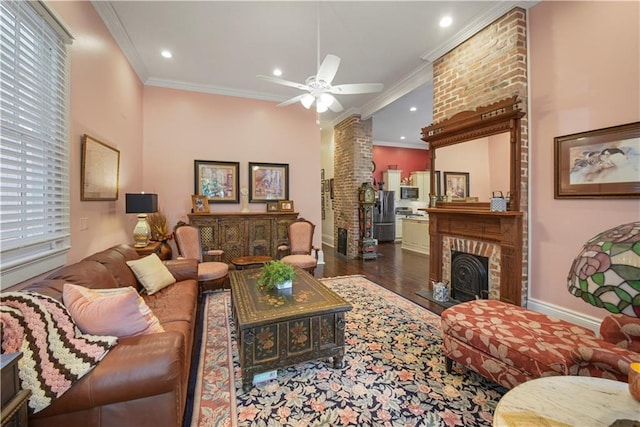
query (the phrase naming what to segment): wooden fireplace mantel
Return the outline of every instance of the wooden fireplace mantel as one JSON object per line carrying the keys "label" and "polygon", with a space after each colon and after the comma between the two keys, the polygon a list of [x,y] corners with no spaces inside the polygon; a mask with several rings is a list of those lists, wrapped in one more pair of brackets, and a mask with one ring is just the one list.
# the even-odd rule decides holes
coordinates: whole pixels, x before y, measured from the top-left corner
{"label": "wooden fireplace mantel", "polygon": [[441,282],[443,275],[442,247],[444,236],[448,236],[496,244],[500,246],[500,300],[517,305],[522,305],[522,257],[523,213],[519,211],[493,212],[486,210],[465,210],[459,209],[433,208],[425,210],[429,215],[429,228],[431,252],[430,257],[430,281]]}

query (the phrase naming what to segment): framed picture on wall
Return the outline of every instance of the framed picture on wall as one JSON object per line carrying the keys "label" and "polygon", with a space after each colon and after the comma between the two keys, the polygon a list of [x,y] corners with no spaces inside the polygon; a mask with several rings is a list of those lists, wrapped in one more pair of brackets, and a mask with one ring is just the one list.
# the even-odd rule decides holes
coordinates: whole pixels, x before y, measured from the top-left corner
{"label": "framed picture on wall", "polygon": [[256,203],[264,202],[272,200],[287,200],[289,197],[289,165],[287,164],[249,162],[249,202]]}
{"label": "framed picture on wall", "polygon": [[239,162],[214,161],[200,160],[194,160],[194,170],[195,194],[204,196],[208,198],[209,203],[239,203]]}
{"label": "framed picture on wall", "polygon": [[85,133],[82,137],[81,182],[81,201],[110,201],[118,199],[119,181],[119,167],[120,151],[103,143]]}
{"label": "framed picture on wall", "polygon": [[446,196],[451,195],[453,201],[464,201],[469,195],[469,172],[444,172],[444,178],[445,194]]}
{"label": "framed picture on wall", "polygon": [[566,198],[640,198],[640,173],[638,167],[640,163],[639,159],[640,147],[640,122],[627,124],[564,136],[554,138],[555,151],[554,162],[554,195],[555,199]]}

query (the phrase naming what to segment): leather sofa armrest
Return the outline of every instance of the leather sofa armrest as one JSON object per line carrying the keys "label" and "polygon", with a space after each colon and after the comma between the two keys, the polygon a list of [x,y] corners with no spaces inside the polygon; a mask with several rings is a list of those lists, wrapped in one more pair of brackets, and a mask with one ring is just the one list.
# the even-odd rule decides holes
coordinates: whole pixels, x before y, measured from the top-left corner
{"label": "leather sofa armrest", "polygon": [[636,352],[640,352],[640,318],[633,317],[621,314],[611,314],[604,318],[600,326],[600,335],[603,340],[622,348],[628,349]]}
{"label": "leather sofa armrest", "polygon": [[[640,362],[640,353],[621,348],[602,340],[596,340],[593,346],[582,345],[572,350],[572,358],[577,365],[579,370],[588,370],[591,365],[603,370],[611,372],[620,378],[626,378],[629,370],[629,364],[633,362]],[[572,375],[581,374],[578,372],[572,373]]]}
{"label": "leather sofa armrest", "polygon": [[190,279],[197,280],[198,278],[198,261],[194,259],[178,259],[174,260],[167,260],[163,262],[178,282],[184,280]]}
{"label": "leather sofa armrest", "polygon": [[182,389],[183,370],[186,365],[184,361],[184,340],[182,334],[175,330],[161,333],[144,335],[121,339],[94,368],[69,389],[68,391],[37,415],[43,417],[80,411],[99,406],[147,398],[176,390],[178,394],[187,392]]}

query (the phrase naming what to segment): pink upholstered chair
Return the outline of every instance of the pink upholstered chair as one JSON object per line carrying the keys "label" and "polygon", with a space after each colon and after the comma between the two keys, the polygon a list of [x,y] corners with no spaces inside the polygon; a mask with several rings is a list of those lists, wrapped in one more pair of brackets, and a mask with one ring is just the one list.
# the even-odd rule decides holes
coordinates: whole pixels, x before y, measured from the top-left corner
{"label": "pink upholstered chair", "polygon": [[318,260],[318,251],[321,249],[312,245],[315,225],[309,221],[299,217],[298,221],[292,222],[289,226],[288,235],[289,243],[278,247],[279,257],[282,261],[301,268],[308,271],[313,276]]}
{"label": "pink upholstered chair", "polygon": [[[198,277],[200,293],[204,291],[224,287],[224,283],[228,277],[228,266],[225,262],[213,261],[203,262],[203,252],[201,242],[200,230],[196,227],[183,223],[179,223],[174,229],[174,234],[179,254],[177,259],[195,259],[199,261],[198,268]],[[223,250],[208,250],[205,255],[213,256],[220,260],[223,254]]]}

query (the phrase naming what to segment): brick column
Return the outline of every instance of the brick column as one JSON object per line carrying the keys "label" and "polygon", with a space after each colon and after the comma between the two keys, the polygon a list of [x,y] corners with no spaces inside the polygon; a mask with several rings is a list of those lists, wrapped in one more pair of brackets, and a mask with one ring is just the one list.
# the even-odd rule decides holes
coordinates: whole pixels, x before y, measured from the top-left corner
{"label": "brick column", "polygon": [[358,189],[363,182],[372,182],[371,164],[372,160],[372,119],[362,121],[359,115],[352,115],[334,127],[334,142],[335,146],[334,157],[334,240],[338,242],[338,228],[347,229],[348,236],[347,245],[347,258],[354,259],[358,257],[359,228],[358,217]]}
{"label": "brick column", "polygon": [[[434,97],[433,122],[437,123],[462,111],[471,110],[516,95],[521,100],[520,109],[526,113],[528,104],[527,91],[528,78],[527,69],[526,11],[520,8],[514,8],[460,45],[434,62],[433,67]],[[521,119],[521,160],[520,207],[524,214],[523,225],[522,296],[526,299],[528,283],[527,271],[528,267],[528,232],[527,225],[528,201],[528,115]]]}

